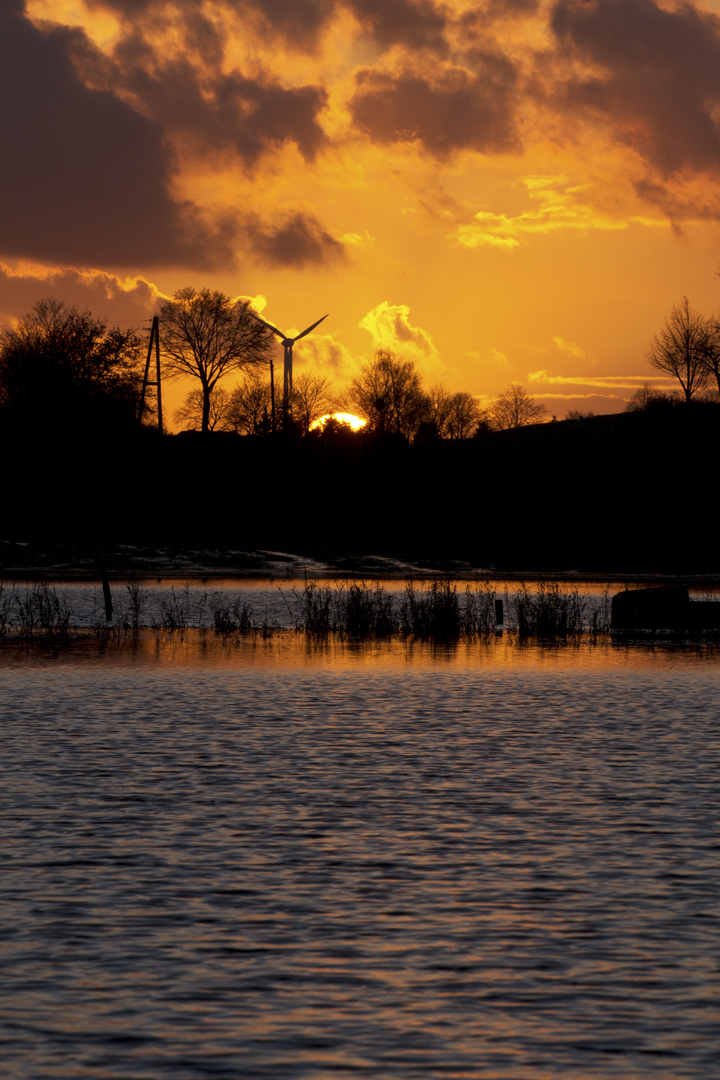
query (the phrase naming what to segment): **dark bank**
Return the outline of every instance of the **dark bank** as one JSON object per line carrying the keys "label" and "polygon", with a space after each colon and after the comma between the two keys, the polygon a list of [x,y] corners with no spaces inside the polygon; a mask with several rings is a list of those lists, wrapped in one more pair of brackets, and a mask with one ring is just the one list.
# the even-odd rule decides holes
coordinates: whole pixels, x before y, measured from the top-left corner
{"label": "dark bank", "polygon": [[163,435],[106,417],[79,430],[57,424],[44,428],[4,423],[0,438],[5,470],[0,557],[2,571],[57,559],[111,562],[126,545],[212,552],[225,570],[242,569],[244,555],[255,550],[291,551],[337,564],[370,555],[400,558],[444,569],[476,568],[563,573],[711,575],[720,570],[716,537],[715,490],[720,428],[720,406],[695,403],[687,407],[552,422],[460,440],[419,439],[411,444],[401,437],[333,431],[304,438],[283,435],[259,437],[218,434]]}

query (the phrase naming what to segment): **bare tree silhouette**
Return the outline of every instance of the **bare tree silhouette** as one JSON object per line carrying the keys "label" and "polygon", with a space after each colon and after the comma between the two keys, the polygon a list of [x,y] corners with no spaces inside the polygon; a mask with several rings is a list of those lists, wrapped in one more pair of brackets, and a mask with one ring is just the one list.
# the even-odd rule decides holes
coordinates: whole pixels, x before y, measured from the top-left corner
{"label": "bare tree silhouette", "polygon": [[331,390],[331,384],[330,380],[314,373],[307,371],[295,376],[292,393],[292,413],[294,421],[298,424],[303,435],[307,435],[313,422],[334,409],[336,402]]}
{"label": "bare tree silhouette", "polygon": [[[268,435],[272,428],[272,394],[270,380],[265,380],[256,372],[251,372],[230,393],[227,411],[227,420],[233,430],[246,435]],[[276,408],[280,403],[276,400]]]}
{"label": "bare tree silhouette", "polygon": [[625,412],[646,412],[660,407],[672,405],[674,399],[670,395],[646,382],[636,390],[628,401],[625,408]]}
{"label": "bare tree silhouette", "polygon": [[705,386],[708,380],[708,369],[706,364],[712,331],[711,324],[689,305],[688,297],[684,297],[681,303],[674,306],[662,329],[653,339],[647,353],[648,362],[656,369],[675,378],[681,386],[686,403],[690,403],[694,395]]}
{"label": "bare tree silhouette", "polygon": [[364,365],[360,373],[350,384],[348,395],[349,403],[366,417],[371,428],[382,433],[391,432],[413,438],[421,422],[429,418],[431,409],[428,396],[423,393],[420,377],[412,362],[400,360],[389,351],[379,351],[373,360]]}
{"label": "bare tree silhouette", "polygon": [[540,403],[528,393],[522,384],[513,382],[497,396],[495,401],[488,410],[488,415],[492,426],[499,430],[506,430],[518,428],[542,421],[546,415],[547,411],[544,405]]}
{"label": "bare tree silhouette", "polygon": [[720,317],[715,316],[708,321],[708,336],[703,361],[708,383],[715,379],[718,394],[720,397]]}
{"label": "bare tree silhouette", "polygon": [[211,396],[220,378],[232,371],[246,369],[267,362],[274,341],[267,327],[254,316],[247,301],[233,300],[220,292],[203,289],[184,288],[176,292],[172,300],[160,308],[160,340],[166,369],[171,377],[192,376],[200,381],[203,401],[201,431],[210,431]]}
{"label": "bare tree silhouette", "polygon": [[[231,431],[235,429],[227,416],[230,404],[230,395],[225,389],[216,386],[210,396],[210,407],[208,419],[208,431]],[[174,414],[174,422],[179,425],[189,425],[193,431],[201,428],[203,418],[204,398],[202,390],[193,390],[187,394],[182,405]]]}

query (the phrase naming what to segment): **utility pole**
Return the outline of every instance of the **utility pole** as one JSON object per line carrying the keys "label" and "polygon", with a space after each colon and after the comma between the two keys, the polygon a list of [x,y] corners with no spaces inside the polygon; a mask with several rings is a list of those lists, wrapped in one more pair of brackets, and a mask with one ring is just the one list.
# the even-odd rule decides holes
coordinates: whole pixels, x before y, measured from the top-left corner
{"label": "utility pole", "polygon": [[[144,411],[146,394],[148,386],[155,386],[157,390],[157,412],[159,433],[163,435],[162,402],[160,357],[159,336],[159,316],[153,316],[152,325],[141,392],[138,414],[138,424],[141,424]],[[150,367],[154,344],[155,350],[156,381],[149,381]]]}
{"label": "utility pole", "polygon": [[275,399],[274,374],[274,365],[271,357],[270,362],[270,376],[271,398],[271,428],[273,435],[276,433],[276,422]]}

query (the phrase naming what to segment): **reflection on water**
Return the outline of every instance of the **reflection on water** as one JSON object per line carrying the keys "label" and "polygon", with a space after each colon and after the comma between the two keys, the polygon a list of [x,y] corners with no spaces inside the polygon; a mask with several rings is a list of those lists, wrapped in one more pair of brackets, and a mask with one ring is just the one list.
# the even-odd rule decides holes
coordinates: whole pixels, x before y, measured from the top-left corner
{"label": "reflection on water", "polygon": [[680,647],[670,639],[641,643],[601,637],[595,640],[551,643],[524,642],[509,634],[499,634],[471,641],[431,642],[400,638],[378,641],[352,641],[333,636],[324,639],[290,631],[277,631],[266,636],[258,633],[222,635],[209,631],[188,630],[180,632],[143,630],[118,633],[77,635],[68,640],[39,638],[31,641],[9,638],[0,644],[0,666],[61,664],[133,667],[227,667],[240,670],[249,667],[268,667],[284,673],[299,668],[335,668],[340,669],[406,667],[477,669],[499,668],[593,670],[693,669],[706,673],[720,663],[720,644],[716,642],[685,643]]}
{"label": "reflection on water", "polygon": [[401,642],[361,647],[334,642],[321,645],[292,634],[227,643],[210,634],[140,635],[123,645],[83,640],[55,650],[15,646],[0,653],[0,796],[5,852],[0,880],[4,1074],[11,1078],[323,1078],[556,1078],[712,1077],[720,1071],[718,984],[720,652],[612,646],[517,647],[504,640],[440,648]]}

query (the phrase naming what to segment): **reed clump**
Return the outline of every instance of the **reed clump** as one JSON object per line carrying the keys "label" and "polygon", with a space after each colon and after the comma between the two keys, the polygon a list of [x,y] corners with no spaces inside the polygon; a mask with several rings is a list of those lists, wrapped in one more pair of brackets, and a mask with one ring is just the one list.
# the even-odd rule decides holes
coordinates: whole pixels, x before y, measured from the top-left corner
{"label": "reed clump", "polygon": [[462,631],[462,618],[456,587],[449,581],[434,581],[426,588],[416,588],[412,582],[407,584],[402,607],[402,617],[401,630],[404,635],[422,639],[431,638],[444,641],[460,638]]}
{"label": "reed clump", "polygon": [[359,639],[368,638],[386,638],[398,632],[399,618],[394,597],[377,582],[372,589],[357,583],[350,583],[344,595],[343,620],[344,631],[348,636]]}
{"label": "reed clump", "polygon": [[5,636],[10,632],[22,636],[40,635],[60,638],[68,636],[73,616],[72,611],[64,596],[46,583],[39,583],[24,589],[13,588],[9,591],[3,587],[0,593],[0,634]]}
{"label": "reed clump", "polygon": [[514,627],[521,638],[531,637],[554,640],[580,636],[586,632],[586,606],[577,589],[564,590],[558,583],[549,583],[541,582],[536,589],[531,590],[523,583],[515,593],[510,604]]}
{"label": "reed clump", "polygon": [[295,628],[317,636],[326,636],[338,630],[340,625],[337,609],[337,590],[313,582],[306,585],[300,595],[293,589],[293,595],[296,601],[297,610],[295,620]]}
{"label": "reed clump", "polygon": [[489,585],[467,586],[464,594],[459,594],[455,583],[445,580],[435,580],[427,583],[408,582],[403,593],[389,591],[379,583],[372,585],[357,582],[341,583],[336,586],[308,583],[300,593],[293,591],[295,629],[321,638],[335,633],[354,640],[377,639],[398,636],[448,641],[488,634],[495,631],[495,592]]}
{"label": "reed clump", "polygon": [[135,582],[131,582],[126,587],[128,598],[129,609],[126,624],[127,628],[134,630],[138,630],[143,624],[142,619],[148,603],[148,591]]}
{"label": "reed clump", "polygon": [[371,586],[356,582],[343,582],[335,586],[323,585],[311,582],[300,593],[293,591],[295,629],[317,637],[325,637],[336,634],[356,640],[385,638],[401,632],[401,613],[395,597],[378,583]]}
{"label": "reed clump", "polygon": [[177,630],[185,630],[202,624],[202,619],[206,598],[204,593],[197,602],[193,600],[189,583],[185,583],[181,590],[176,590],[174,586],[171,587],[169,596],[163,595],[159,596],[159,616],[152,623],[153,628],[172,631]]}
{"label": "reed clump", "polygon": [[0,582],[0,637],[4,637],[10,628],[11,622],[10,599],[8,595],[8,591],[4,585]]}
{"label": "reed clump", "polygon": [[252,608],[245,601],[235,600],[227,602],[219,598],[210,604],[213,621],[213,626],[216,632],[224,635],[245,634],[252,632],[255,628]]}

